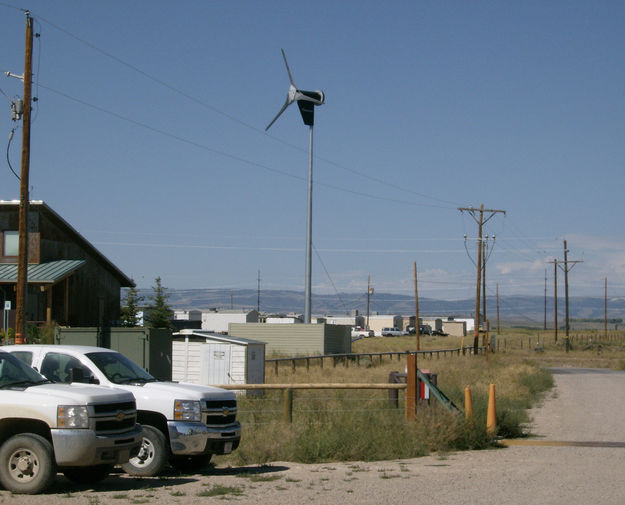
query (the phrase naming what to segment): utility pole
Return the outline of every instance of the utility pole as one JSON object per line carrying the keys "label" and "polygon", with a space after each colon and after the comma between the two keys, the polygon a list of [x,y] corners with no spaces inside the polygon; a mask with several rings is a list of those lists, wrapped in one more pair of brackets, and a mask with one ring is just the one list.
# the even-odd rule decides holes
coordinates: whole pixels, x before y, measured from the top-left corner
{"label": "utility pole", "polygon": [[368,279],[367,295],[366,312],[367,316],[366,317],[366,330],[369,330],[369,326],[370,306],[370,297],[372,293],[373,295],[373,289],[370,285],[370,276],[369,274]]}
{"label": "utility pole", "polygon": [[[482,243],[482,316],[484,321],[488,320],[487,319],[486,308],[486,263],[487,247],[488,235],[486,235],[485,239]],[[483,340],[483,345],[486,345],[486,339],[488,337],[484,333]]]}
{"label": "utility pole", "polygon": [[557,345],[558,335],[558,306],[557,283],[557,277],[558,261],[559,260],[555,259],[549,263],[554,263],[554,341]]}
{"label": "utility pole", "polygon": [[[566,332],[565,343],[566,351],[568,352],[570,348],[569,329],[570,331],[569,316],[569,300],[568,277],[568,272],[574,267],[576,263],[580,263],[584,261],[579,260],[571,261],[568,260],[568,253],[567,242],[568,241],[564,240],[564,262],[565,284],[565,292],[566,314]],[[573,265],[569,269],[569,264]]]}
{"label": "utility pole", "polygon": [[498,282],[496,285],[497,306],[497,332],[498,336],[500,332],[500,317],[499,298],[499,293]]}
{"label": "utility pole", "polygon": [[260,274],[260,270],[258,270],[257,285],[257,311],[260,315],[260,285],[261,279]]}
{"label": "utility pole", "polygon": [[29,173],[30,151],[31,107],[32,73],[33,27],[33,20],[28,10],[26,13],[25,63],[23,76],[24,94],[22,152],[20,186],[20,198],[18,224],[18,264],[16,294],[16,323],[15,344],[26,344],[26,338],[27,275],[28,261],[28,223],[29,201]]}
{"label": "utility pole", "polygon": [[607,277],[605,278],[604,287],[604,338],[607,342]]}
{"label": "utility pole", "polygon": [[[503,213],[505,216],[506,210],[484,209],[483,202],[478,209],[472,207],[464,208],[457,208],[461,212],[467,211],[476,222],[478,224],[477,269],[476,295],[475,312],[474,335],[474,354],[478,355],[479,345],[480,308],[480,289],[482,274],[482,254],[483,250],[482,239],[482,235],[483,225],[487,223],[492,217],[498,213]],[[485,213],[489,214],[485,218]]]}
{"label": "utility pole", "polygon": [[419,319],[419,315],[418,292],[417,267],[415,260],[414,265],[414,281],[415,303],[415,319],[416,341],[416,350],[420,352],[420,342]]}
{"label": "utility pole", "polygon": [[582,263],[582,260],[568,260],[568,254],[567,241],[564,239],[564,262],[559,261],[555,258],[552,262],[548,262],[554,264],[554,334],[555,342],[557,343],[557,273],[557,269],[558,267],[564,271],[565,277],[565,347],[567,353],[570,349],[570,345],[569,332],[570,328],[569,319],[569,306],[568,273],[577,263]]}
{"label": "utility pole", "polygon": [[545,267],[545,320],[543,324],[543,330],[546,330],[547,328],[547,270]]}

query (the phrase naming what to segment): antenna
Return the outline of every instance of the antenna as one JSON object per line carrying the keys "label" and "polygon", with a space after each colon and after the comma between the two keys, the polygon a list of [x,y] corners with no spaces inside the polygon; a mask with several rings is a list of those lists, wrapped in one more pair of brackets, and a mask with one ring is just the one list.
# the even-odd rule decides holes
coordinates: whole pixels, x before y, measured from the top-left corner
{"label": "antenna", "polygon": [[309,126],[309,159],[308,182],[307,221],[306,222],[306,260],[305,293],[304,323],[310,324],[311,320],[311,283],[312,269],[311,265],[312,257],[312,198],[313,174],[312,170],[313,146],[314,107],[324,104],[325,96],[322,91],[307,91],[298,89],[295,85],[293,77],[286,58],[285,51],[281,49],[282,54],[289,78],[290,84],[285,103],[277,114],[266,128],[266,132],[280,116],[293,102],[297,102],[304,124]]}

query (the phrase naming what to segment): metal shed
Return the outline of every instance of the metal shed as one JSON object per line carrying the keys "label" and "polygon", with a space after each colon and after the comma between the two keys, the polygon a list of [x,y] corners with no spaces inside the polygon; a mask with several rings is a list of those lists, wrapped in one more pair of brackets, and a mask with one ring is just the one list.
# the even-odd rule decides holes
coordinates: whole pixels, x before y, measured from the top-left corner
{"label": "metal shed", "polygon": [[183,330],[172,335],[172,380],[177,381],[208,385],[243,384],[263,384],[264,380],[265,343],[248,339],[218,334],[200,330]]}

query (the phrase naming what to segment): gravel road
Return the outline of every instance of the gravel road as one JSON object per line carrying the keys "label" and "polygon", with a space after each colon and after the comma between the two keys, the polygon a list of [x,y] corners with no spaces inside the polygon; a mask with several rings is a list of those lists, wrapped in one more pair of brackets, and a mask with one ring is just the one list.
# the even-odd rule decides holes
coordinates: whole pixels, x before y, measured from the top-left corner
{"label": "gravel road", "polygon": [[[359,504],[521,504],[562,505],[595,503],[622,505],[625,499],[625,373],[603,370],[575,369],[553,369],[556,388],[542,406],[533,411],[533,430],[538,436],[534,441],[545,445],[515,445],[506,448],[383,462],[355,462],[307,465],[279,462],[267,467],[215,468],[205,474],[138,479],[116,473],[94,488],[78,488],[59,474],[56,484],[47,494],[36,496],[17,496],[0,490],[0,502],[30,505],[74,505],[164,503],[185,505],[194,503],[223,503],[224,499],[240,504]],[[227,494],[209,496],[220,490]],[[565,445],[553,443],[563,441],[573,442]]]}

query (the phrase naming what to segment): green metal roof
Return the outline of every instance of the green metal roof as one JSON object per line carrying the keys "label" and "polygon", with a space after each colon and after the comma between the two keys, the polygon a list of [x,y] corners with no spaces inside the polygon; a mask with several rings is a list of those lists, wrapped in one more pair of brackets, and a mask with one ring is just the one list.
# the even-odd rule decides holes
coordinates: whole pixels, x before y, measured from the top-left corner
{"label": "green metal roof", "polygon": [[[28,283],[35,284],[54,284],[67,277],[87,262],[84,260],[59,260],[45,263],[28,265],[27,276]],[[17,283],[17,264],[0,264],[0,283]]]}

